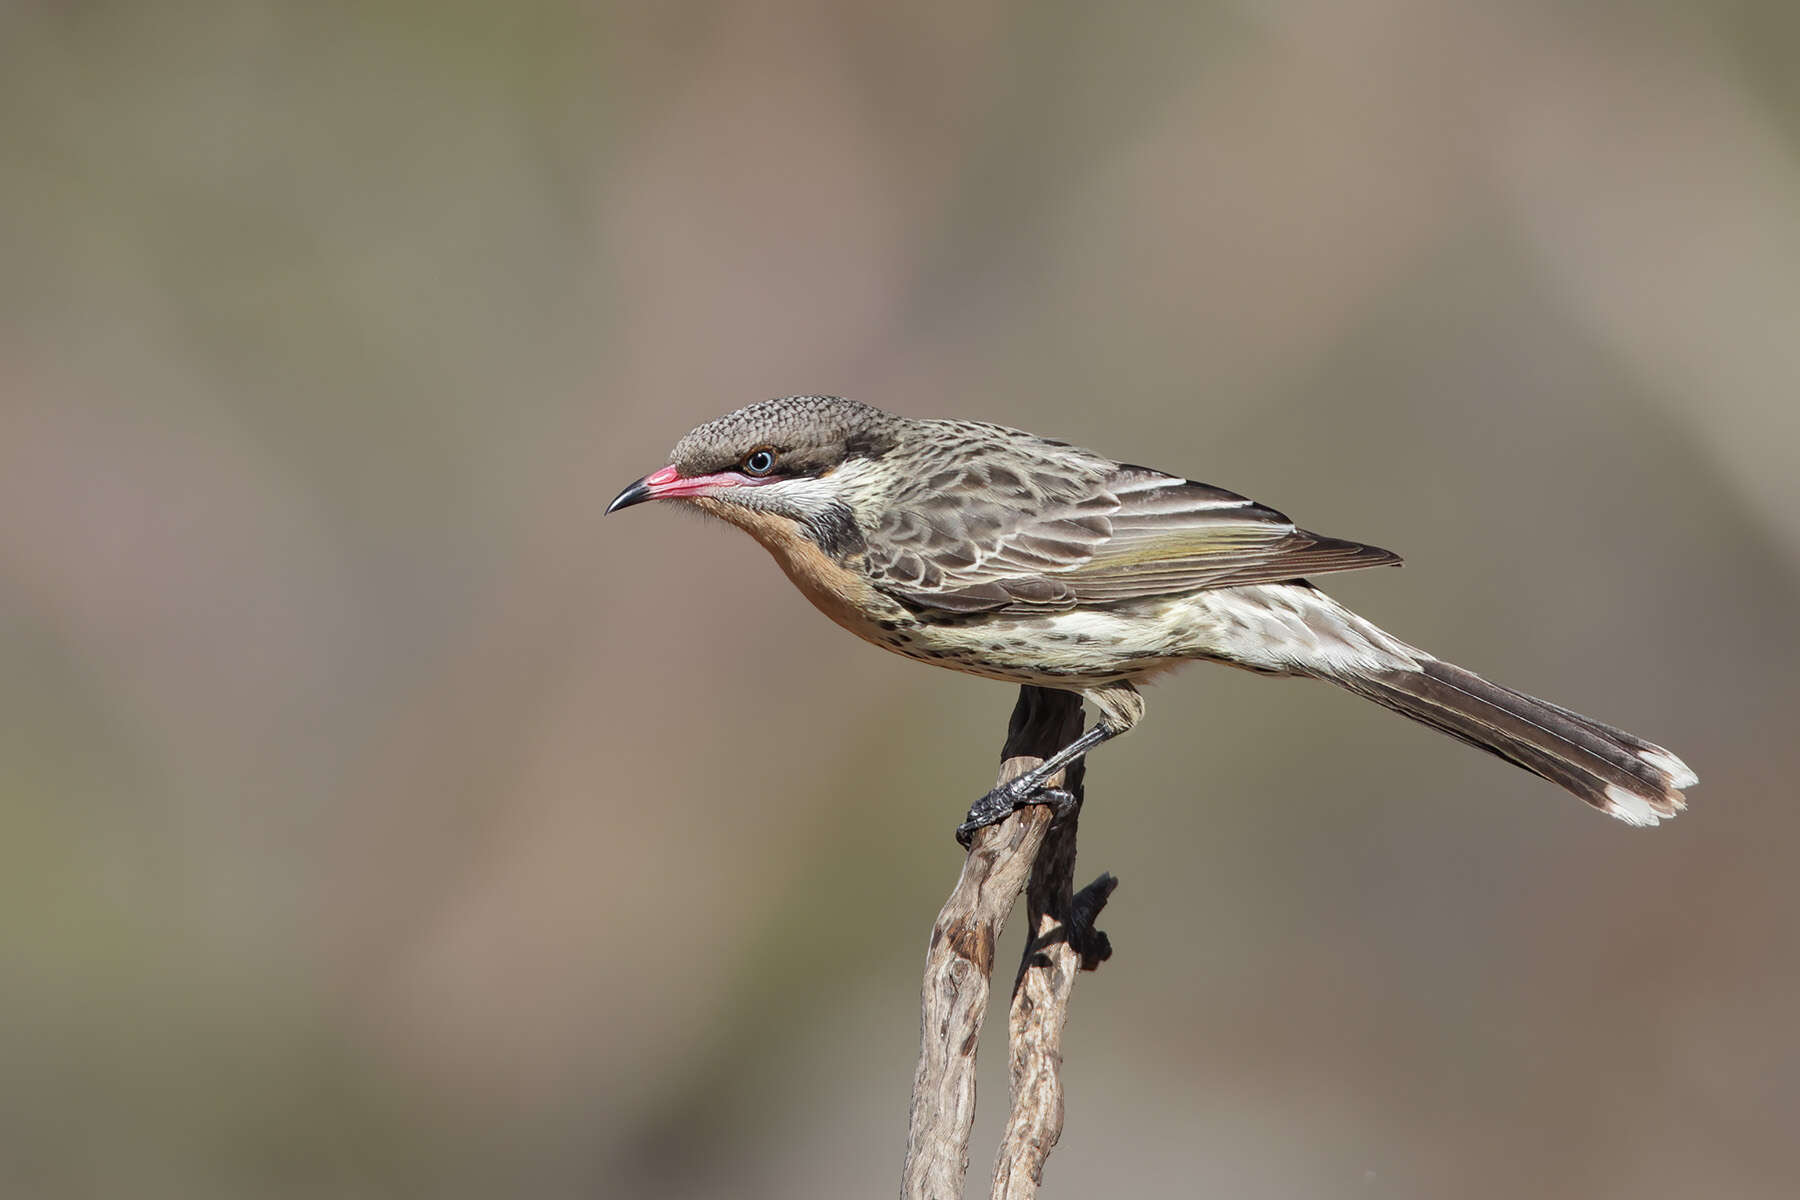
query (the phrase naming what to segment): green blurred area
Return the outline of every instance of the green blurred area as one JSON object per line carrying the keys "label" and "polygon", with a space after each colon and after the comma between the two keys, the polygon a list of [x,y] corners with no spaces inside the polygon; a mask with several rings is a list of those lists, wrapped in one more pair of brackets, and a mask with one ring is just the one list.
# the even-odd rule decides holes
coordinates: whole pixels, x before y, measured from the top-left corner
{"label": "green blurred area", "polygon": [[[1796,808],[1800,571],[1800,22],[1791,3],[1018,5],[257,3],[0,4],[0,1142],[5,1196],[841,1196],[889,1193],[900,1165],[925,933],[959,866],[949,829],[992,776],[1010,691],[879,655],[817,617],[746,538],[651,510],[600,520],[606,502],[696,422],[773,394],[835,391],[906,413],[996,419],[1246,492],[1325,532],[1397,548],[1408,567],[1334,582],[1334,593],[1411,642],[1674,747],[1703,775],[1687,817],[1650,833],[1609,824],[1536,780],[1329,690],[1197,668],[1154,689],[1143,729],[1093,762],[1081,862],[1123,878],[1105,924],[1119,953],[1079,986],[1067,1043],[1068,1123],[1045,1194],[1791,1196],[1800,1185]],[[978,1181],[997,1130],[1005,1060],[989,1050],[974,1154]]]}

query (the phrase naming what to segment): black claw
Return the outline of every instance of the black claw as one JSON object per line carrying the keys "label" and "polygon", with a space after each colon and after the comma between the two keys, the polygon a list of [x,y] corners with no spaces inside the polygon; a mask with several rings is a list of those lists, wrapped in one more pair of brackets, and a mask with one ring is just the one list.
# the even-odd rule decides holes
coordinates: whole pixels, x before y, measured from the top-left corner
{"label": "black claw", "polygon": [[1039,804],[1053,806],[1058,820],[1074,809],[1078,802],[1073,794],[1063,788],[1043,786],[1018,786],[1027,776],[991,790],[972,805],[965,821],[956,830],[957,841],[965,850],[970,847],[974,833],[981,828],[998,823],[1021,807]]}
{"label": "black claw", "polygon": [[1062,788],[1046,787],[1033,794],[1028,803],[1052,806],[1055,811],[1055,818],[1059,820],[1066,816],[1077,807],[1078,801],[1072,793]]}

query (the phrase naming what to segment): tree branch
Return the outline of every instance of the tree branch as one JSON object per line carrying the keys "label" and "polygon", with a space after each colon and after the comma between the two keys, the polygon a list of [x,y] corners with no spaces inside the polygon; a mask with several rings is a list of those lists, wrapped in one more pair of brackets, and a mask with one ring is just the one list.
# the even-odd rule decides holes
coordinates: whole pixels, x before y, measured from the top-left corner
{"label": "tree branch", "polygon": [[[1075,976],[1080,970],[1094,970],[1112,954],[1107,935],[1093,928],[1093,921],[1118,883],[1106,873],[1076,894],[1072,887],[1078,808],[1051,828],[1038,855],[1026,894],[1030,931],[1015,981],[1009,1016],[1011,1110],[994,1166],[992,1196],[997,1200],[1030,1200],[1041,1182],[1044,1163],[1062,1132],[1061,1040]],[[1082,765],[1079,761],[1070,769],[1068,789],[1080,798]]]}
{"label": "tree branch", "polygon": [[[922,990],[921,1050],[915,1076],[902,1195],[909,1200],[954,1200],[961,1197],[969,1160],[968,1142],[974,1114],[976,1049],[989,998],[995,944],[1020,891],[1027,891],[1031,931],[1015,982],[1009,1023],[1013,1106],[995,1168],[994,1196],[1029,1197],[1035,1193],[1044,1162],[1061,1132],[1060,1040],[1075,972],[1094,968],[1110,954],[1110,945],[1091,923],[1117,882],[1105,875],[1079,893],[1071,894],[1078,806],[1052,828],[1053,810],[1033,805],[976,834],[957,883],[934,924]],[[1065,692],[1023,686],[1011,720],[998,782],[1014,780],[1079,735],[1083,721],[1079,697]],[[1057,784],[1082,797],[1082,766],[1078,762]]]}

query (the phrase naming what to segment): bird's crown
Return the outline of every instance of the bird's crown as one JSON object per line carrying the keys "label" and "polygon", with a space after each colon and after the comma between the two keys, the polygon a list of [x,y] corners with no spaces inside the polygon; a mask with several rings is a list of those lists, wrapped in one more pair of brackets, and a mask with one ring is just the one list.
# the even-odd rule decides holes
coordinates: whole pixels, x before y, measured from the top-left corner
{"label": "bird's crown", "polygon": [[766,448],[782,473],[815,473],[840,464],[848,457],[878,457],[892,448],[900,418],[859,402],[835,396],[798,395],[757,402],[701,425],[682,437],[670,455],[670,463],[684,476],[701,476],[741,462],[758,451]]}

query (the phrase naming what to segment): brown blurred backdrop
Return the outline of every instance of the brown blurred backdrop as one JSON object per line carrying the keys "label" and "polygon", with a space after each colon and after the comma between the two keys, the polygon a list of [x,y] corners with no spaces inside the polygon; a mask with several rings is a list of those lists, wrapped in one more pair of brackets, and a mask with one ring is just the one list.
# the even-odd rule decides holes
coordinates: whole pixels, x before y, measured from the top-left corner
{"label": "brown blurred backdrop", "polygon": [[[802,390],[1015,424],[1250,493],[1318,529],[1402,550],[1408,568],[1336,580],[1338,596],[1446,657],[1672,745],[1702,773],[1689,816],[1653,832],[1608,823],[1539,781],[1332,690],[1196,668],[1157,688],[1143,731],[1095,759],[1082,868],[1124,878],[1107,920],[1117,958],[1079,986],[1067,1046],[1068,1122],[1046,1195],[1788,1197],[1800,1187],[1799,884],[1800,680],[1800,10],[1788,0],[1634,3],[828,4],[10,2],[0,6],[0,1193],[21,1197],[766,1197],[890,1195],[897,1183],[925,932],[959,865],[949,829],[990,778],[1012,692],[877,654],[812,613],[747,538],[650,508],[601,521],[603,505],[693,424],[748,401]],[[974,1174],[984,1178],[1004,1088],[1003,1055],[988,1053]]]}

